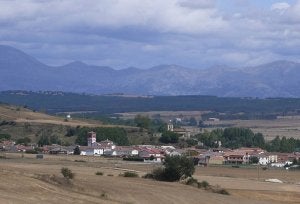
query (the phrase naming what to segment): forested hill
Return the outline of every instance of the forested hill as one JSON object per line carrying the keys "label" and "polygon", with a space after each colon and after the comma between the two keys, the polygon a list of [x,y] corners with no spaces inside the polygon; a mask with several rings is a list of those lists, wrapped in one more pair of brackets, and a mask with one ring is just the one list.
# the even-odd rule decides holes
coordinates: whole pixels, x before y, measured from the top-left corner
{"label": "forested hill", "polygon": [[125,112],[148,111],[182,111],[203,110],[207,110],[219,112],[227,112],[238,113],[242,112],[253,113],[260,113],[264,114],[271,113],[276,113],[280,115],[284,115],[291,112],[297,114],[300,110],[300,99],[294,98],[272,98],[264,99],[224,97],[206,96],[144,96],[104,96],[80,94],[57,92],[39,92],[17,91],[6,91],[4,92],[0,92],[0,102],[29,107],[29,108],[37,110],[44,110],[50,113],[80,111],[96,111],[100,113],[116,113]]}

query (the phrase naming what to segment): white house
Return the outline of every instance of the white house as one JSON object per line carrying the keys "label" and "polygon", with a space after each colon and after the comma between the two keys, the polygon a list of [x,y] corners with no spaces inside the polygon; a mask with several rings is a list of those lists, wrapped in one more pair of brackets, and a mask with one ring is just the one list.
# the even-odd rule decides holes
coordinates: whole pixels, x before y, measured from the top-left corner
{"label": "white house", "polygon": [[261,155],[258,155],[259,162],[257,162],[261,165],[268,165],[270,163],[269,156],[268,156],[264,154],[259,154]]}
{"label": "white house", "polygon": [[104,149],[100,147],[93,147],[85,146],[81,146],[80,149],[81,152],[80,155],[91,156],[99,156],[104,154]]}
{"label": "white house", "polygon": [[116,155],[119,156],[138,156],[139,152],[140,151],[136,150],[138,149],[130,146],[118,146],[114,149],[116,150]]}

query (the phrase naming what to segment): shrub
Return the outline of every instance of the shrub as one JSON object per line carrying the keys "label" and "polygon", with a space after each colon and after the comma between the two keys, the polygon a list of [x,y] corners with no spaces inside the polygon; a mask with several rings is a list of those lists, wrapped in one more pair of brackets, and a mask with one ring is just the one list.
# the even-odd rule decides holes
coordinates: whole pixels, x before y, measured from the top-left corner
{"label": "shrub", "polygon": [[69,179],[73,179],[74,177],[74,173],[72,173],[72,172],[69,168],[63,167],[62,169],[61,167],[61,172],[64,177],[65,178]]}
{"label": "shrub", "polygon": [[34,149],[29,149],[25,151],[25,153],[30,154],[38,154],[38,151]]}
{"label": "shrub", "polygon": [[186,183],[186,185],[197,186],[198,186],[198,180],[192,177],[188,177],[190,178],[187,178]]}
{"label": "shrub", "polygon": [[203,182],[198,182],[198,188],[203,188],[207,189],[209,187],[209,183],[206,181],[201,181]]}
{"label": "shrub", "polygon": [[194,164],[192,159],[188,159],[187,157],[183,156],[167,156],[164,163],[164,168],[157,168],[152,171],[151,175],[147,175],[149,176],[146,178],[150,178],[152,174],[153,179],[161,181],[169,181],[171,182],[175,181],[179,181],[181,177],[191,177],[194,172],[195,169]]}
{"label": "shrub", "polygon": [[214,192],[217,193],[225,195],[230,195],[228,191],[225,189],[220,189]]}
{"label": "shrub", "polygon": [[108,174],[107,176],[111,176],[111,177],[115,175],[111,174]]}
{"label": "shrub", "polygon": [[81,154],[81,150],[80,150],[79,146],[76,146],[74,149],[74,150],[73,154],[76,155],[80,155]]}
{"label": "shrub", "polygon": [[74,160],[74,162],[87,162],[84,160]]}
{"label": "shrub", "polygon": [[100,196],[101,198],[106,199],[108,198],[108,196],[106,192],[102,192]]}
{"label": "shrub", "polygon": [[151,175],[152,173],[153,179],[161,181],[166,180],[164,179],[165,175],[164,177],[165,172],[164,169],[159,167],[160,168],[156,168],[152,171]]}
{"label": "shrub", "polygon": [[142,178],[149,179],[154,179],[154,177],[152,173],[148,173],[144,175],[143,174]]}
{"label": "shrub", "polygon": [[95,173],[95,175],[99,175],[102,176],[103,174],[103,172],[99,172],[99,171]]}
{"label": "shrub", "polygon": [[127,157],[126,159],[126,157],[122,159],[125,161],[141,161],[141,162],[145,160],[143,158],[135,157]]}
{"label": "shrub", "polygon": [[121,176],[126,177],[138,177],[138,174],[134,172],[127,171],[122,174],[121,175]]}

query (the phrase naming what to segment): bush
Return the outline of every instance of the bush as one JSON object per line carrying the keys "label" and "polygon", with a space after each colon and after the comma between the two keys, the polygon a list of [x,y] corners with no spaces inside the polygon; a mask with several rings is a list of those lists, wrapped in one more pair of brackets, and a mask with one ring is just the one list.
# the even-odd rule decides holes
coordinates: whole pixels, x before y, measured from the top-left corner
{"label": "bush", "polygon": [[128,172],[123,172],[125,173],[121,174],[121,176],[126,177],[138,177],[138,174],[134,172],[126,171]]}
{"label": "bush", "polygon": [[183,177],[191,177],[194,172],[195,168],[194,165],[193,160],[183,156],[167,156],[164,163],[164,168],[157,168],[153,170],[151,174],[147,175],[147,179],[151,177],[156,180],[163,181],[168,181],[172,182],[174,181],[178,181]]}
{"label": "bush", "polygon": [[61,167],[61,172],[64,177],[65,178],[69,179],[73,179],[74,177],[74,173],[72,173],[72,172],[69,168],[63,167],[62,169]]}
{"label": "bush", "polygon": [[87,162],[84,160],[74,160],[74,162]]}
{"label": "bush", "polygon": [[143,162],[145,160],[143,158],[135,157],[130,157],[126,158],[126,157],[122,159],[125,161],[139,161]]}
{"label": "bush", "polygon": [[203,188],[207,189],[209,187],[209,183],[206,181],[201,181],[203,182],[198,182],[198,188]]}
{"label": "bush", "polygon": [[106,176],[111,176],[109,177],[115,176],[113,174],[109,174]]}
{"label": "bush", "polygon": [[81,154],[81,150],[80,150],[79,146],[76,146],[74,149],[74,150],[73,154],[76,155],[80,155]]}
{"label": "bush", "polygon": [[95,173],[95,175],[99,175],[102,176],[103,174],[103,172],[99,172],[99,171]]}
{"label": "bush", "polygon": [[144,175],[143,174],[142,178],[149,179],[154,179],[154,177],[152,173],[148,173]]}
{"label": "bush", "polygon": [[25,151],[25,153],[30,154],[38,154],[38,151],[34,149],[29,149]]}
{"label": "bush", "polygon": [[228,191],[225,189],[220,189],[214,192],[217,193],[225,195],[230,195]]}
{"label": "bush", "polygon": [[186,185],[197,186],[198,188],[198,180],[192,177],[189,177],[186,181]]}

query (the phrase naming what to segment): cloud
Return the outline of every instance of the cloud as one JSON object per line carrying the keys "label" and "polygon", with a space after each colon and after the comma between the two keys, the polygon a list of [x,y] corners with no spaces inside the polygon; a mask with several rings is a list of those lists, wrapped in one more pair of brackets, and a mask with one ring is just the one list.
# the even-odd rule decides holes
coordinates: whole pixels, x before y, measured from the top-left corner
{"label": "cloud", "polygon": [[299,48],[300,27],[296,26],[300,21],[300,1],[293,2],[289,1],[268,3],[264,1],[257,1],[217,0],[90,0],[54,0],[50,1],[42,0],[1,0],[0,5],[0,43],[12,45],[25,51],[46,62],[53,64],[75,60],[81,60],[120,68],[129,66],[148,67],[160,64],[178,64],[195,68],[225,63],[234,66],[244,65],[283,58],[295,60],[300,59],[295,50]]}
{"label": "cloud", "polygon": [[272,4],[271,9],[272,10],[282,10],[280,11],[285,10],[286,10],[291,7],[290,6],[288,3],[284,2],[278,2],[280,3],[276,3]]}

